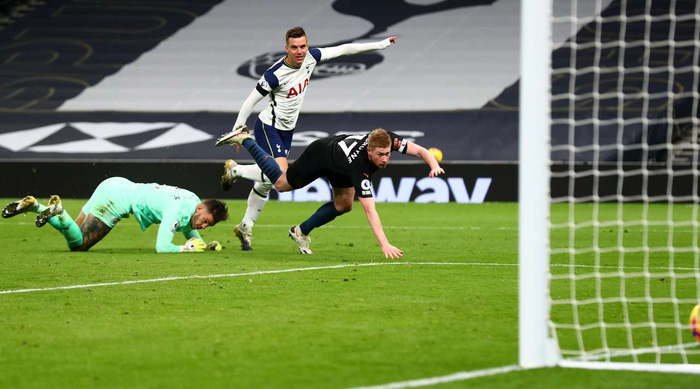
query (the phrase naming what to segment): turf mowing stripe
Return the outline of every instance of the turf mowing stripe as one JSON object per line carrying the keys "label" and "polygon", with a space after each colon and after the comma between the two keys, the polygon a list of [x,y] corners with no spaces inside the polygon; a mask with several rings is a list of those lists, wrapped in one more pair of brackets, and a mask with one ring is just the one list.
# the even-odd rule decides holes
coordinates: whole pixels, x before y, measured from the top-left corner
{"label": "turf mowing stripe", "polygon": [[[460,231],[473,230],[473,231],[486,230],[517,231],[519,227],[499,227],[487,228],[479,226],[400,226],[384,225],[383,229],[408,230],[456,230]],[[368,225],[324,225],[323,229],[366,229]],[[659,227],[643,229],[644,228],[631,228],[627,227],[626,230],[630,232],[641,232],[646,231],[651,233],[656,232],[668,232],[670,228],[659,228]],[[0,227],[4,226],[9,227],[20,225],[34,226],[35,222],[16,222],[12,223],[1,223]],[[264,225],[256,225],[255,228],[283,228],[288,230],[290,226],[286,224],[285,225],[268,224]],[[696,230],[683,228],[673,228],[674,233],[694,233]],[[562,228],[557,228],[556,230],[562,231]]]}
{"label": "turf mowing stripe", "polygon": [[378,262],[374,263],[352,264],[326,266],[275,270],[240,273],[204,275],[177,276],[152,279],[122,281],[120,282],[112,282],[76,285],[63,286],[43,288],[21,289],[0,291],[0,294],[10,294],[60,290],[77,289],[96,287],[158,282],[179,280],[200,279],[248,276],[254,275],[275,274],[315,270],[337,269],[342,268],[376,266],[405,265],[460,265],[464,266],[473,264],[467,263],[448,263],[426,262]]}
{"label": "turf mowing stripe", "polygon": [[[407,229],[430,230],[481,230],[484,228],[477,226],[472,226],[468,227],[460,226],[385,226],[382,228],[389,229]],[[344,226],[326,225],[322,228],[339,229],[366,229],[368,225],[350,225]],[[288,225],[280,225],[269,224],[265,225],[256,225],[255,228],[283,228],[288,230],[290,226]],[[35,226],[35,222],[16,222],[14,223],[6,223],[0,224],[0,226],[27,225]],[[518,227],[498,227],[497,230],[516,230]]]}
{"label": "turf mowing stripe", "polygon": [[482,377],[495,375],[513,372],[522,369],[517,365],[511,365],[498,368],[487,369],[468,372],[460,372],[444,376],[421,379],[386,384],[374,386],[353,388],[354,389],[395,389],[410,388],[426,386],[465,380]]}
{"label": "turf mowing stripe", "polygon": [[[7,290],[0,291],[0,295],[5,294],[25,293],[46,291],[63,290],[107,286],[123,285],[181,280],[235,277],[270,274],[275,274],[304,271],[334,269],[354,267],[380,266],[403,265],[427,265],[450,266],[480,266],[503,267],[517,267],[518,263],[495,263],[427,262],[378,262],[374,263],[352,264],[326,266],[275,270],[240,273],[205,275],[178,276],[150,279],[100,283],[79,285],[60,286],[56,287]],[[551,267],[599,268],[600,269],[619,269],[618,266],[573,265],[567,264],[550,264]],[[694,271],[694,268],[674,267],[673,271]],[[668,267],[648,267],[647,270],[663,270],[668,271]],[[638,266],[627,266],[624,270],[639,269],[644,269],[644,267]]]}

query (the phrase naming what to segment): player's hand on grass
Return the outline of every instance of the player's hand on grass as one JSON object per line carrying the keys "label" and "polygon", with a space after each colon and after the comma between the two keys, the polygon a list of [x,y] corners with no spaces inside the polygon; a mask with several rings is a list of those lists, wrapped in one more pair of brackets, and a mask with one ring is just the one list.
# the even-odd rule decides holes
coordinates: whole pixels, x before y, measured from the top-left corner
{"label": "player's hand on grass", "polygon": [[205,248],[205,251],[220,251],[222,248],[221,244],[217,241],[212,241],[208,243]]}
{"label": "player's hand on grass", "polygon": [[181,252],[202,252],[205,250],[206,246],[205,242],[201,239],[195,238],[191,238],[182,246],[180,246]]}
{"label": "player's hand on grass", "polygon": [[390,259],[397,259],[401,257],[403,253],[403,251],[396,247],[390,244],[386,244],[388,245],[382,246],[382,250],[385,256],[385,258]]}
{"label": "player's hand on grass", "polygon": [[444,171],[445,170],[440,167],[434,169],[433,170],[432,168],[428,176],[432,178],[445,173]]}

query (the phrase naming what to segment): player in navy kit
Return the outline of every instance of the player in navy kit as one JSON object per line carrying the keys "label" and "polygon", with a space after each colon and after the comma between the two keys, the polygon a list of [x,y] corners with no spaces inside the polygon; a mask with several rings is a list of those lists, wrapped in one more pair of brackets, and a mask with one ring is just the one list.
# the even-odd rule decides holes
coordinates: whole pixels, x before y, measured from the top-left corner
{"label": "player in navy kit", "polygon": [[[269,104],[259,115],[256,121],[254,134],[255,140],[262,149],[275,158],[280,168],[284,171],[288,166],[287,158],[297,120],[310,79],[317,64],[340,56],[356,54],[367,51],[384,49],[396,42],[396,37],[391,37],[378,42],[364,43],[352,43],[326,48],[309,48],[305,31],[300,27],[295,27],[287,31],[285,46],[286,55],[270,67],[259,80],[255,88],[242,105],[232,131],[222,136],[218,144],[227,143],[230,136],[246,127],[246,122],[256,104],[265,97],[269,95]],[[232,160],[227,160],[221,181],[222,189],[228,190],[239,177],[257,181],[248,198],[248,206],[242,221],[234,228],[234,232],[241,242],[242,250],[251,251],[252,228],[267,200],[267,196],[272,187],[272,183],[260,181],[262,173],[258,165],[239,165]]]}
{"label": "player in navy kit", "polygon": [[268,179],[278,191],[283,192],[304,187],[318,178],[324,177],[328,179],[334,191],[334,200],[321,206],[311,217],[302,223],[290,228],[289,235],[297,243],[302,254],[313,254],[309,247],[310,239],[308,235],[313,229],[328,223],[338,216],[351,210],[356,194],[364,210],[371,228],[386,258],[401,258],[403,251],[390,244],[383,231],[380,219],[377,213],[371,190],[371,176],[375,171],[386,167],[393,151],[421,158],[430,166],[429,177],[434,177],[444,173],[434,156],[423,147],[382,129],[377,129],[366,135],[338,135],[320,139],[313,142],[285,172],[276,164],[274,159],[253,141],[245,128],[227,137],[230,144],[241,145],[248,150],[262,170],[265,176],[261,180]]}

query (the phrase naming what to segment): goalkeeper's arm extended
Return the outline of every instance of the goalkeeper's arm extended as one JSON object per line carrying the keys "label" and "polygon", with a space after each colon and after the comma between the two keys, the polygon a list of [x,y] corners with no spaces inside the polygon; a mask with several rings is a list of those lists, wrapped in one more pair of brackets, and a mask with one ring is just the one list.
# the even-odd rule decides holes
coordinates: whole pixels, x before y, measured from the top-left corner
{"label": "goalkeeper's arm extended", "polygon": [[179,247],[181,252],[192,252],[215,251],[220,251],[222,248],[221,244],[217,241],[213,241],[206,243],[200,238],[193,237],[188,240],[185,244]]}
{"label": "goalkeeper's arm extended", "polygon": [[188,240],[183,246],[179,246],[180,252],[203,252],[206,246],[205,242],[199,238],[193,237]]}
{"label": "goalkeeper's arm extended", "polygon": [[185,233],[185,237],[189,238],[184,245],[176,245],[172,243],[174,237],[174,233],[170,227],[175,223],[171,220],[165,220],[160,226],[158,232],[156,243],[156,251],[159,253],[195,252],[210,251],[217,251],[221,249],[221,245],[215,241],[206,244],[197,231],[193,231],[190,233]]}
{"label": "goalkeeper's arm extended", "polygon": [[[193,230],[189,231],[183,232],[184,236],[188,239],[188,243],[193,239],[198,239],[204,242],[201,236],[197,230]],[[203,251],[220,251],[222,248],[221,244],[217,241],[212,241],[207,243]],[[181,250],[181,252],[192,252],[186,249],[187,250]],[[183,245],[178,247],[184,247]]]}

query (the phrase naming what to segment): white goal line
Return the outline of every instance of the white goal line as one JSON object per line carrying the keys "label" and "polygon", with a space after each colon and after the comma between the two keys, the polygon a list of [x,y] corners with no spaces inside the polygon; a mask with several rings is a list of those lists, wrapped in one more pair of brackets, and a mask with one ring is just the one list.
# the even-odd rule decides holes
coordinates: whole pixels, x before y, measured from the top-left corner
{"label": "white goal line", "polygon": [[460,372],[444,376],[435,377],[398,382],[366,387],[351,388],[354,389],[395,389],[412,388],[466,380],[482,377],[508,373],[515,371],[522,370],[521,366],[515,365],[510,365],[510,366],[465,372]]}
{"label": "white goal line", "polygon": [[[675,354],[683,350],[700,347],[700,343],[696,342],[688,343],[655,347],[627,350],[615,350],[607,353],[603,352],[602,353],[581,355],[573,358],[566,358],[565,361],[574,362],[593,362],[637,355],[641,355],[657,353],[668,354]],[[563,353],[566,350],[562,350]]]}

